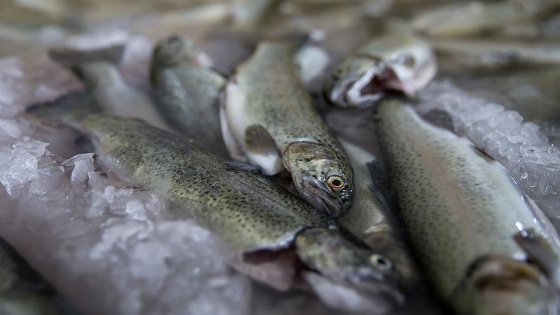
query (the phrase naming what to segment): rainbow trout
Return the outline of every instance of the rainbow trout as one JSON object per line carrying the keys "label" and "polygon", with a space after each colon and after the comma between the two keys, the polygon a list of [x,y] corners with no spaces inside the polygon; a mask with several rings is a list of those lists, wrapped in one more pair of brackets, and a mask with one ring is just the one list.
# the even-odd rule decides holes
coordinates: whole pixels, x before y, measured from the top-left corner
{"label": "rainbow trout", "polygon": [[557,268],[558,258],[557,241],[549,230],[550,224],[537,209],[529,207],[504,167],[449,131],[435,127],[422,120],[411,107],[397,101],[390,100],[382,103],[379,109],[379,138],[389,166],[392,187],[397,195],[402,217],[411,237],[412,244],[427,274],[441,297],[456,309],[459,314],[558,314]]}
{"label": "rainbow trout", "polygon": [[227,85],[220,115],[224,140],[232,157],[258,166],[264,175],[274,175],[285,169],[291,174],[295,188],[303,198],[316,208],[334,217],[349,212],[353,199],[353,173],[343,149],[322,120],[314,106],[313,101],[298,77],[294,62],[295,43],[284,41],[265,41],[260,43],[252,57],[240,66]]}

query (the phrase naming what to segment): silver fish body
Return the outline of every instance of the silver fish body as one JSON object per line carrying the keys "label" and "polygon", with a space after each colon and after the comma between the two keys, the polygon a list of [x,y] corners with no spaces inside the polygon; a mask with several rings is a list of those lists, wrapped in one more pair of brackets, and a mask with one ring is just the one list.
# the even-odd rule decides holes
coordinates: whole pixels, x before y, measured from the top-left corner
{"label": "silver fish body", "polygon": [[[422,120],[411,107],[397,101],[385,101],[379,108],[379,135],[391,174],[391,183],[396,192],[401,209],[401,216],[410,234],[413,246],[426,272],[441,297],[449,303],[461,314],[551,314],[559,308],[552,275],[547,275],[544,266],[533,263],[533,258],[515,238],[526,231],[533,231],[548,243],[552,243],[552,236],[545,233],[539,219],[526,204],[504,167],[486,157],[471,145],[466,143],[450,132],[432,126]],[[552,258],[558,254],[549,253]]]}
{"label": "silver fish body", "polygon": [[296,188],[303,198],[319,209],[324,211],[335,217],[349,211],[353,197],[353,186],[352,171],[343,149],[322,120],[314,106],[311,97],[298,78],[293,59],[295,47],[292,43],[279,41],[261,42],[254,55],[239,67],[236,74],[227,85],[220,113],[223,136],[230,153],[235,158],[258,166],[265,175],[274,175],[285,169],[291,174]]}
{"label": "silver fish body", "polygon": [[340,62],[332,71],[325,84],[325,92],[328,99],[336,105],[344,107],[366,107],[374,104],[383,97],[387,90],[393,90],[400,91],[410,96],[429,84],[436,74],[437,66],[435,57],[428,43],[422,39],[403,31],[372,39],[367,42]]}
{"label": "silver fish body", "polygon": [[368,164],[378,160],[372,154],[352,143],[340,139],[349,157],[355,173],[355,200],[351,211],[345,215],[338,218],[337,222],[366,243],[373,250],[386,256],[393,262],[401,277],[401,281],[406,287],[410,288],[418,286],[421,277],[408,248],[402,232],[403,228],[399,224],[396,214],[391,210],[389,201],[383,194],[382,188],[374,187]]}
{"label": "silver fish body", "polygon": [[154,51],[151,68],[151,83],[159,99],[159,104],[158,108],[164,117],[175,130],[191,138],[200,144],[221,155],[227,155],[222,139],[219,118],[219,96],[225,85],[225,77],[211,69],[211,60],[204,54],[190,41],[173,36],[158,43]]}

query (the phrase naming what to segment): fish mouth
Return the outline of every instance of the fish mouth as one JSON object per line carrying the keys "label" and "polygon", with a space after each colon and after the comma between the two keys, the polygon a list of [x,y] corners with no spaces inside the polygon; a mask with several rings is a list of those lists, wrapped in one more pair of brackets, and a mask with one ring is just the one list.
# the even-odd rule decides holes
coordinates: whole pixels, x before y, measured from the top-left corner
{"label": "fish mouth", "polygon": [[416,90],[427,85],[433,76],[430,68],[423,71],[427,74],[415,79],[420,82],[415,84],[405,81],[399,76],[400,70],[391,65],[384,65],[379,67],[372,67],[362,75],[353,76],[343,81],[335,88],[331,94],[331,100],[336,103],[348,107],[364,108],[373,105],[383,97],[386,92],[393,91],[401,92],[408,96],[412,96]]}
{"label": "fish mouth", "polygon": [[399,90],[402,85],[397,75],[390,66],[384,66],[380,68],[373,68],[369,70],[351,85],[346,94],[347,101],[348,103],[357,105],[362,104],[370,105],[376,102],[381,98],[382,98],[387,90]]}
{"label": "fish mouth", "polygon": [[323,182],[312,176],[305,176],[302,181],[302,196],[317,209],[326,212],[330,217],[335,218],[346,212],[346,208],[342,202],[334,195],[326,183]]}
{"label": "fish mouth", "polygon": [[334,102],[345,107],[365,108],[374,104],[382,98],[387,90],[401,90],[402,85],[397,75],[390,66],[383,65],[369,68],[364,74],[351,76],[337,85],[331,93],[330,98]]}

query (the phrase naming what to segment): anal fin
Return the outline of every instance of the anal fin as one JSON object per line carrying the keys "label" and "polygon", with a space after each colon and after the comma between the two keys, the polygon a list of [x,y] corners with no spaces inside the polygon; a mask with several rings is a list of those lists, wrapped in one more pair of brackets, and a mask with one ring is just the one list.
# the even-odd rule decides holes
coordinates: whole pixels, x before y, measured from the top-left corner
{"label": "anal fin", "polygon": [[229,161],[227,162],[226,163],[226,170],[241,171],[252,173],[257,173],[261,172],[259,167],[245,162],[235,161]]}
{"label": "anal fin", "polygon": [[557,276],[559,259],[558,252],[554,250],[553,245],[544,237],[538,233],[532,228],[528,228],[520,231],[513,236],[513,237],[516,242],[527,254],[531,260],[541,267],[542,270],[551,277],[556,278]]}

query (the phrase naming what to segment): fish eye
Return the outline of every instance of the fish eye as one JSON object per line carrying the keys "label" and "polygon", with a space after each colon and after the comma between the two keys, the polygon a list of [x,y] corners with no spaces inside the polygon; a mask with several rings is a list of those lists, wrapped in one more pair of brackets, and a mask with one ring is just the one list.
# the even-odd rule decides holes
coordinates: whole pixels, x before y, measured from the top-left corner
{"label": "fish eye", "polygon": [[337,176],[330,176],[327,181],[328,184],[330,188],[336,191],[343,189],[346,185],[344,180],[341,177]]}
{"label": "fish eye", "polygon": [[382,255],[376,254],[372,254],[369,258],[370,263],[377,268],[383,271],[391,270],[392,266],[392,262],[386,257]]}
{"label": "fish eye", "polygon": [[408,68],[411,68],[415,66],[415,61],[414,57],[409,54],[402,54],[398,56],[395,61],[397,64],[401,64]]}

